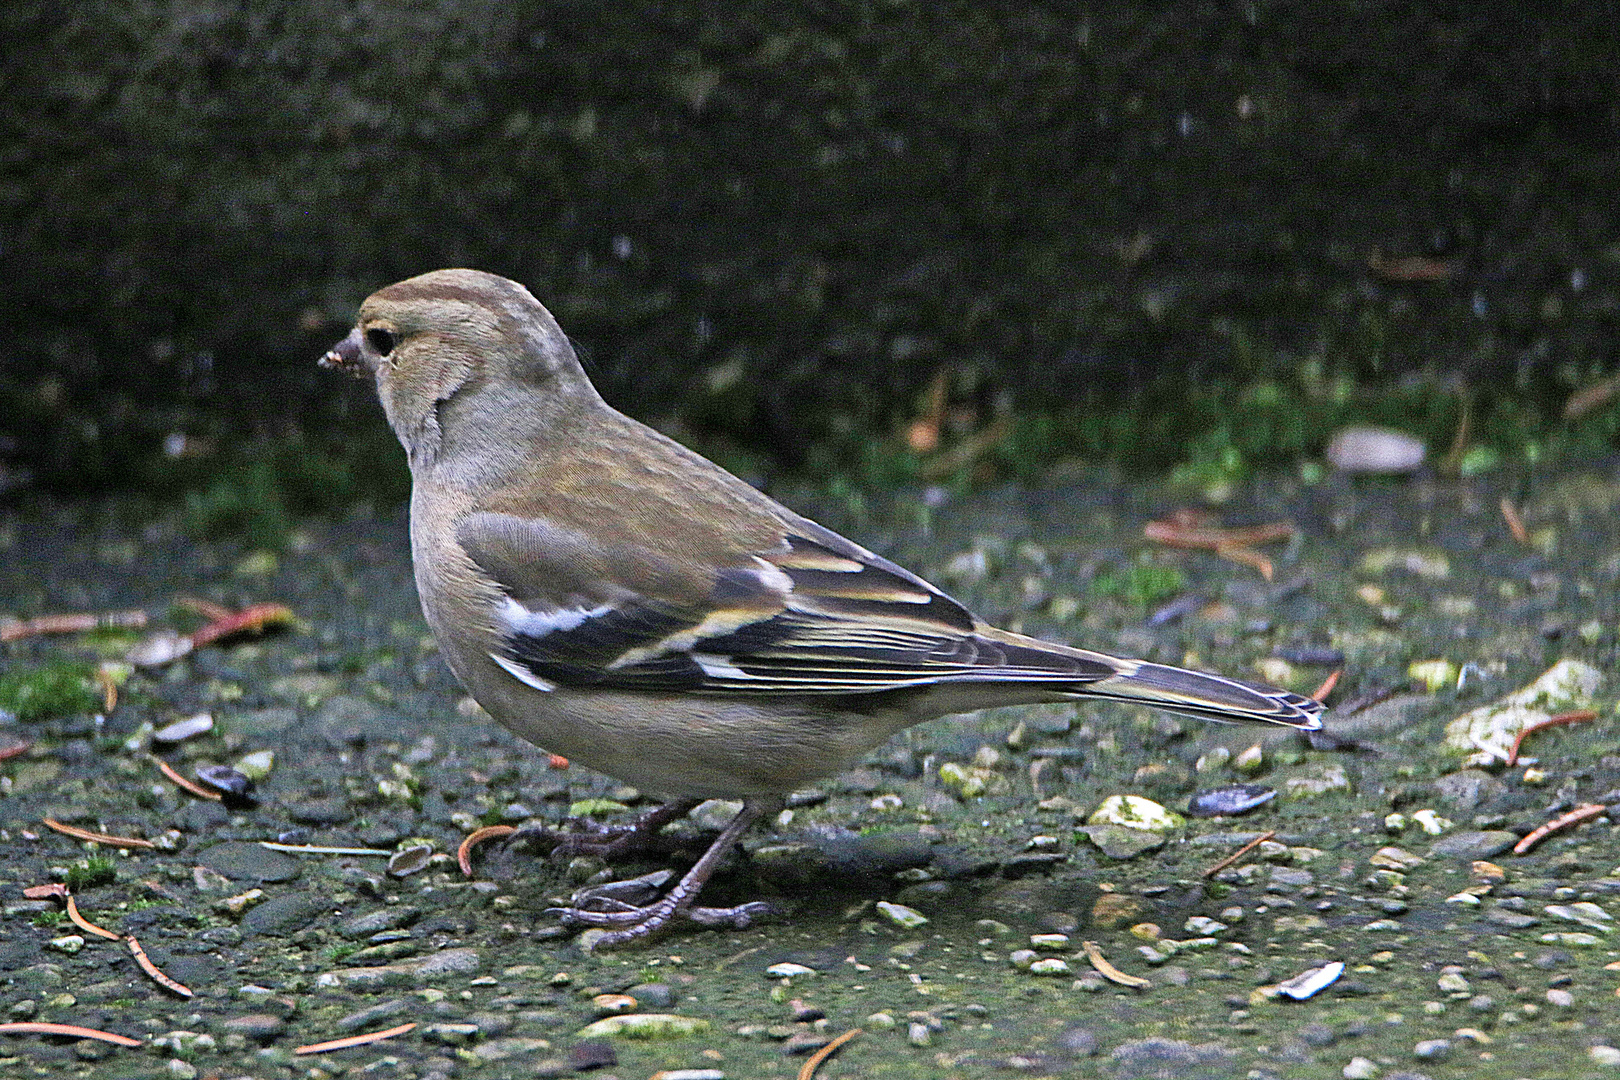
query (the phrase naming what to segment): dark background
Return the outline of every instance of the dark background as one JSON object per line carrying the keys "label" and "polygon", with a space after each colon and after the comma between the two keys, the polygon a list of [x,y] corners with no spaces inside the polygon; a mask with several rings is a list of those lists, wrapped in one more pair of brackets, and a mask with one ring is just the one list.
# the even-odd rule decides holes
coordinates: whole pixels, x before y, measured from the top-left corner
{"label": "dark background", "polygon": [[[417,3],[365,5],[295,2],[5,4],[0,203],[0,486],[20,493],[128,488],[192,495],[227,473],[286,505],[398,488],[399,464],[363,391],[313,365],[372,288],[436,267],[467,264],[521,279],[560,317],[610,400],[756,475],[786,469],[866,480],[950,473],[902,447],[897,432],[941,398],[946,446],[993,430],[991,472],[1075,454],[1148,465],[1177,463],[1232,443],[1255,460],[1317,453],[1336,422],[1393,419],[1441,448],[1469,406],[1473,436],[1507,445],[1556,436],[1563,397],[1615,369],[1620,286],[1620,105],[1616,6],[1301,2],[1111,4]],[[1612,447],[1614,409],[1586,421]]]}

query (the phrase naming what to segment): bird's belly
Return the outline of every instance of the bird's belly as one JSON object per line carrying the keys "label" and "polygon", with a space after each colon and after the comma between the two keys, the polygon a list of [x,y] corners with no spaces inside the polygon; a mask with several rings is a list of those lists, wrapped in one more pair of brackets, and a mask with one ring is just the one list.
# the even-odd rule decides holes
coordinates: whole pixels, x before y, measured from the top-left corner
{"label": "bird's belly", "polygon": [[544,695],[528,694],[523,702],[482,703],[508,729],[544,749],[653,793],[665,796],[732,798],[785,793],[839,772],[904,725],[904,719],[848,714],[817,707],[816,703],[775,699],[762,703],[679,695],[663,696],[604,691],[581,693],[560,689]]}

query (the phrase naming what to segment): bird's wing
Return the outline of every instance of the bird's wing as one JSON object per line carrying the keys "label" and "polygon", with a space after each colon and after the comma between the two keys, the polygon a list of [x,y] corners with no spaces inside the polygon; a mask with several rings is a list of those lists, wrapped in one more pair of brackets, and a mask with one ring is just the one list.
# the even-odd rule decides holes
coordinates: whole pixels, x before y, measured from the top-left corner
{"label": "bird's wing", "polygon": [[1145,704],[1211,718],[1247,718],[1312,728],[1321,706],[1292,694],[1198,673],[1051,644],[994,629],[920,577],[805,519],[788,520],[779,545],[694,574],[690,567],[663,564],[645,550],[609,558],[582,536],[534,518],[483,512],[463,520],[457,537],[474,561],[501,585],[506,596],[496,614],[501,647],[491,655],[513,676],[539,689],[592,686],[627,690],[762,695],[864,695],[956,683],[1007,683]]}
{"label": "bird's wing", "polygon": [[877,693],[964,675],[1049,678],[1106,678],[1114,669],[1042,650],[998,643],[979,634],[984,627],[962,605],[910,572],[808,521],[794,521],[776,548],[736,558],[700,576],[641,551],[608,559],[584,537],[540,519],[480,512],[462,520],[456,535],[472,560],[501,586],[506,597],[496,615],[503,641],[502,660],[549,684],[647,690],[766,694]]}

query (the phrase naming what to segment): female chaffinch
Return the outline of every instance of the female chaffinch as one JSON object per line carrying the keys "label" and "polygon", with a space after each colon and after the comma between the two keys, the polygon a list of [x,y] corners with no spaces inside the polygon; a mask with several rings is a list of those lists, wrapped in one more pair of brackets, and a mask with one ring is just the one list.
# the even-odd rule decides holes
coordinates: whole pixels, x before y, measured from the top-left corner
{"label": "female chaffinch", "polygon": [[707,798],[742,798],[744,807],[676,887],[645,907],[612,899],[560,910],[565,921],[606,928],[595,947],[639,939],[679,917],[743,926],[766,905],[703,909],[692,902],[726,851],[787,792],[837,772],[905,727],[943,715],[997,706],[1091,698],[1135,703],[1215,720],[1260,721],[1309,730],[1320,727],[1320,703],[1283,690],[1042,641],[992,627],[922,578],[787,509],[710,461],[608,406],[591,385],[555,319],[522,285],[487,273],[455,268],[428,273],[384,288],[363,301],[355,328],[321,362],[374,380],[384,411],[408,456],[413,482],[410,529],[415,576],[425,617],[454,675],[495,719],[529,741],[672,801],[642,821],[641,838]]}

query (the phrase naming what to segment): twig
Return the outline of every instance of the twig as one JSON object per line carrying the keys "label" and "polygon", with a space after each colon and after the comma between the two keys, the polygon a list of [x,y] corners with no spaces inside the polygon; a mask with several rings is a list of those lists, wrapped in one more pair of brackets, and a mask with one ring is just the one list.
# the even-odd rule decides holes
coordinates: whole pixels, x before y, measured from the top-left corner
{"label": "twig", "polygon": [[1525,854],[1548,836],[1568,828],[1578,823],[1604,814],[1609,807],[1601,803],[1582,805],[1540,826],[1517,842],[1512,850],[1514,854]]}
{"label": "twig", "polygon": [[472,877],[471,853],[473,848],[486,840],[509,835],[517,831],[514,826],[502,825],[491,825],[476,830],[466,836],[457,848],[457,863],[465,877]]}
{"label": "twig", "polygon": [[840,1035],[814,1053],[802,1066],[795,1080],[813,1080],[814,1075],[821,1064],[848,1042],[864,1033],[863,1029],[853,1028]]}
{"label": "twig", "polygon": [[0,622],[0,642],[8,642],[36,635],[85,632],[103,628],[136,628],[145,626],[148,618],[146,611],[130,610],[101,613],[84,613],[45,615],[29,619]]}
{"label": "twig", "polygon": [[1168,521],[1151,521],[1144,526],[1144,535],[1147,539],[1170,546],[1217,551],[1223,548],[1248,548],[1261,544],[1290,539],[1298,530],[1292,522],[1282,521],[1247,527],[1231,527],[1192,525],[1172,520]]}
{"label": "twig", "polygon": [[1554,727],[1586,722],[1597,719],[1597,711],[1584,709],[1562,713],[1528,725],[1519,731],[1514,740],[1505,759],[1506,766],[1516,765],[1521,746],[1526,737],[1530,734]]}
{"label": "twig", "polygon": [[152,962],[134,935],[127,935],[124,939],[141,969],[145,973],[162,987],[179,996],[188,999],[194,996],[193,991],[164,973]]}
{"label": "twig", "polygon": [[157,846],[151,841],[139,838],[117,836],[78,828],[61,823],[51,818],[47,817],[42,819],[42,823],[47,827],[62,834],[84,841],[104,844],[112,847],[153,849]]}
{"label": "twig", "polygon": [[1240,848],[1224,859],[1203,871],[1201,876],[1207,878],[1233,865],[1245,855],[1263,843],[1276,835],[1275,830],[1270,830],[1258,836]]}
{"label": "twig", "polygon": [[322,1053],[370,1044],[408,1032],[418,1026],[414,1021],[391,1028],[297,1047],[292,1051],[296,1055],[305,1055]]}
{"label": "twig", "polygon": [[217,791],[206,788],[188,779],[175,770],[159,757],[153,755],[152,760],[163,775],[172,782],[194,796],[215,801],[223,801],[223,794]]}
{"label": "twig", "polygon": [[96,1040],[131,1048],[143,1046],[142,1040],[136,1039],[102,1030],[67,1024],[44,1022],[0,1022],[0,1033],[9,1034],[46,1034]]}
{"label": "twig", "polygon": [[1521,517],[1513,503],[1508,497],[1503,496],[1499,504],[1501,513],[1514,540],[1521,545],[1527,544],[1529,539],[1528,533]]}
{"label": "twig", "polygon": [[1151,981],[1142,977],[1130,975],[1114,967],[1102,953],[1097,942],[1093,941],[1082,942],[1082,948],[1094,968],[1108,980],[1117,984],[1136,989],[1144,989],[1152,986]]}

